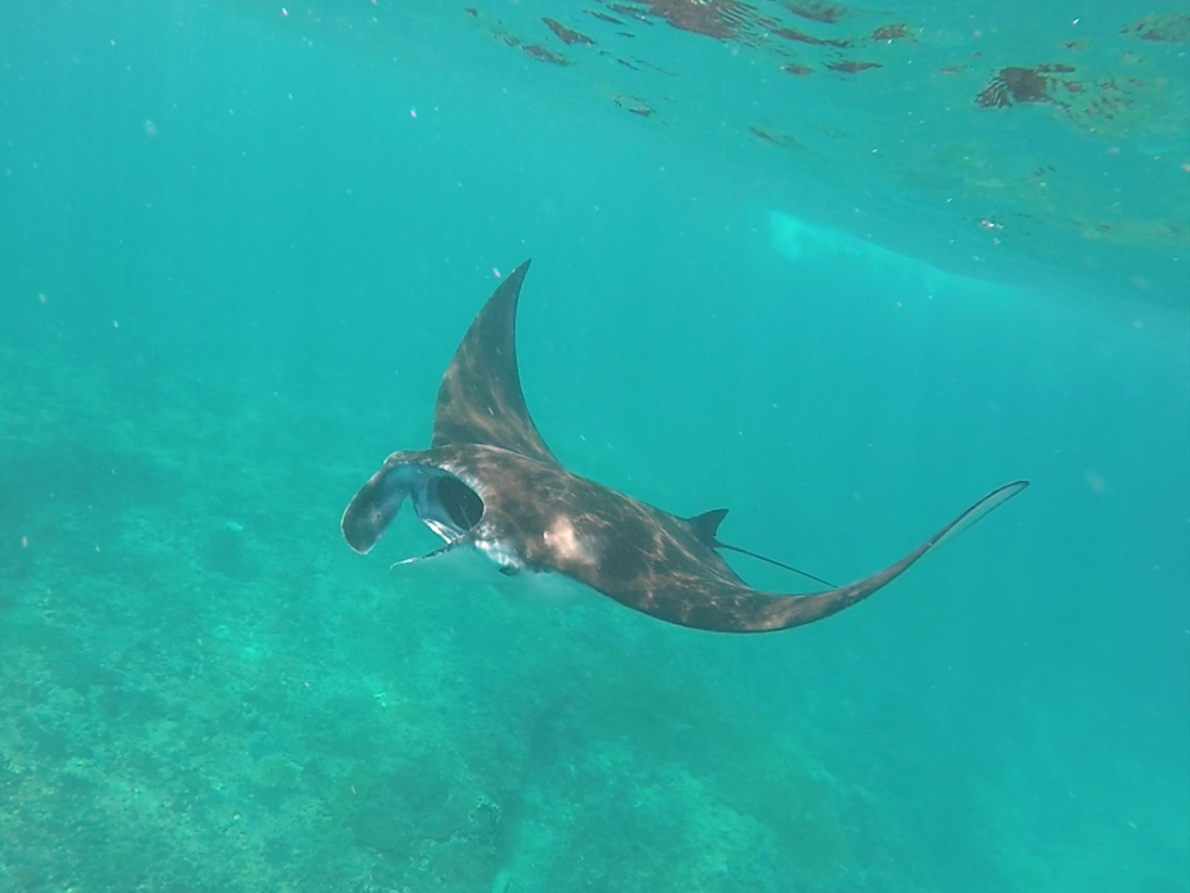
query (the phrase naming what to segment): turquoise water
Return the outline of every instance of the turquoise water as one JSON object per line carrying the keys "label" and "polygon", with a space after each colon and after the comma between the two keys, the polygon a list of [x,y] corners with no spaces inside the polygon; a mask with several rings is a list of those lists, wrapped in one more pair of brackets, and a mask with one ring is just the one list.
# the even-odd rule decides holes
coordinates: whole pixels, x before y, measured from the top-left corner
{"label": "turquoise water", "polygon": [[[883,13],[826,3],[458,6],[356,2],[139,4],[104,1],[0,5],[0,891],[344,891],[769,893],[773,891],[1187,891],[1190,881],[1190,7],[904,4]],[[476,583],[405,578],[388,564],[433,544],[405,515],[367,559],[351,553],[337,531],[342,508],[390,450],[427,446],[437,382],[466,326],[505,271],[534,258],[521,300],[519,346],[525,396],[546,441],[568,467],[684,516],[728,505],[722,538],[844,582],[884,567],[993,486],[1023,476],[1033,487],[865,604],[820,624],[766,637],[723,637],[672,627],[595,596],[564,604],[523,603]],[[732,561],[751,584],[788,590],[801,582],[765,565]],[[595,41],[565,43],[543,16]]]}

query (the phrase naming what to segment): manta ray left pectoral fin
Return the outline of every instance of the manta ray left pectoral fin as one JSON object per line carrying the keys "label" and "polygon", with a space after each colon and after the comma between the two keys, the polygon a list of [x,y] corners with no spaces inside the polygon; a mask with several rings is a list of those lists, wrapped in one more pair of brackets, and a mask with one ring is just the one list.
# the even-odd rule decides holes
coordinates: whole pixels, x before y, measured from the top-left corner
{"label": "manta ray left pectoral fin", "polygon": [[546,445],[529,414],[520,385],[515,337],[517,304],[522,283],[530,263],[527,259],[505,277],[476,317],[458,347],[440,385],[434,415],[432,445],[437,447],[455,444],[476,444],[500,447],[551,466],[561,466]]}

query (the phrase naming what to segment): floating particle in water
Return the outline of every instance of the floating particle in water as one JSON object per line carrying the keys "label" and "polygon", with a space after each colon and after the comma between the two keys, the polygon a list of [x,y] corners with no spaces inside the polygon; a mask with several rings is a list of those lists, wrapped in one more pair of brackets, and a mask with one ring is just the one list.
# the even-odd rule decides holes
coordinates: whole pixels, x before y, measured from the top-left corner
{"label": "floating particle in water", "polygon": [[634,19],[645,24],[653,24],[648,18],[639,11],[626,4],[618,3],[611,3],[609,8],[620,14]]}
{"label": "floating particle in water", "polygon": [[542,21],[567,45],[579,44],[594,45],[596,41],[584,34],[568,27],[553,19],[548,17],[543,17]]}
{"label": "floating particle in water", "polygon": [[740,24],[748,18],[746,11],[751,12],[750,8],[732,0],[708,0],[704,3],[697,0],[644,0],[651,14],[666,21],[674,27],[681,30],[726,40],[737,38]]}
{"label": "floating particle in water", "polygon": [[828,46],[838,48],[846,48],[852,45],[848,40],[818,38],[797,30],[783,27],[773,28],[771,33],[776,36],[788,41],[804,43],[815,46]]}
{"label": "floating particle in water", "polygon": [[976,97],[976,104],[985,108],[1005,108],[1017,103],[1050,102],[1047,92],[1049,80],[1040,73],[1038,68],[1006,67],[996,74],[988,85]]}
{"label": "floating particle in water", "polygon": [[641,98],[624,94],[619,94],[615,96],[613,101],[619,106],[636,115],[643,117],[649,117],[657,112],[647,101]]}
{"label": "floating particle in water", "polygon": [[786,4],[786,8],[791,12],[803,18],[832,25],[848,14],[847,8],[841,5],[821,0],[807,0],[807,2],[793,2]]}
{"label": "floating particle in water", "polygon": [[878,63],[865,61],[845,60],[841,60],[834,63],[830,63],[827,67],[831,70],[843,73],[851,74],[883,67]]}
{"label": "floating particle in water", "polygon": [[878,28],[872,33],[872,39],[878,41],[891,42],[897,40],[909,40],[916,43],[916,38],[907,28],[906,23],[896,23]]}
{"label": "floating particle in water", "polygon": [[536,60],[560,66],[566,66],[570,64],[569,60],[560,54],[554,51],[536,44],[525,44],[520,47],[526,55]]}
{"label": "floating particle in water", "polygon": [[753,126],[748,129],[750,133],[759,139],[767,143],[784,148],[795,148],[799,146],[798,140],[793,136],[776,132],[755,126]]}
{"label": "floating particle in water", "polygon": [[1190,15],[1168,13],[1166,14],[1144,16],[1136,22],[1121,29],[1121,33],[1135,35],[1146,41],[1180,43],[1190,40]]}
{"label": "floating particle in water", "polygon": [[617,25],[624,25],[623,21],[605,13],[587,9],[582,11],[602,21]]}
{"label": "floating particle in water", "polygon": [[654,64],[638,57],[634,57],[634,62],[638,65],[645,67],[662,74],[672,77],[676,77],[677,73],[676,72]]}

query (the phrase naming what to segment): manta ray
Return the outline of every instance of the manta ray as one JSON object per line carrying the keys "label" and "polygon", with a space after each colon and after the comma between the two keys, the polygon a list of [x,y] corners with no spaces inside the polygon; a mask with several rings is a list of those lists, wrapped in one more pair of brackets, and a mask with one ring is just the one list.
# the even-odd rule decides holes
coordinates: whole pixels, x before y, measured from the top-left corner
{"label": "manta ray", "polygon": [[728,510],[720,508],[684,519],[566,470],[547,446],[528,413],[519,378],[515,342],[516,305],[530,261],[526,261],[505,277],[476,317],[453,356],[438,390],[430,449],[394,451],[352,499],[342,517],[341,530],[349,546],[361,555],[371,551],[408,497],[419,519],[446,543],[428,554],[397,563],[431,561],[455,550],[477,550],[507,576],[558,574],[645,614],[681,626],[720,632],[750,633],[788,629],[831,616],[871,596],[927,554],[1021,492],[1029,482],[1017,480],[993,490],[896,563],[855,583],[810,593],[771,593],[753,589],[738,576],[717,550],[730,549],[763,558],[719,541],[716,533]]}

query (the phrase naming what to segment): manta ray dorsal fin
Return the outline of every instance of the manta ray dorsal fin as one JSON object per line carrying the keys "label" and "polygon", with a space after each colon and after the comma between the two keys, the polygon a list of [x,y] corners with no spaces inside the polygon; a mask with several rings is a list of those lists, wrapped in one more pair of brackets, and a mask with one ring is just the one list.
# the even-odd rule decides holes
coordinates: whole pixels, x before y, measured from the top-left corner
{"label": "manta ray dorsal fin", "polygon": [[716,537],[718,529],[723,520],[728,513],[729,509],[714,509],[686,519],[695,536],[699,541],[710,548],[715,548],[720,545]]}
{"label": "manta ray dorsal fin", "polygon": [[457,349],[440,385],[434,417],[432,445],[437,447],[455,444],[475,444],[499,447],[550,465],[561,466],[539,434],[529,414],[520,385],[515,344],[516,309],[521,285],[530,263],[526,260],[505,278],[476,317]]}
{"label": "manta ray dorsal fin", "polygon": [[717,537],[718,528],[728,513],[728,509],[714,509],[685,520],[696,538],[704,545],[712,549],[723,549],[739,553],[781,568],[815,581],[833,589],[835,585],[822,578],[784,563],[749,550],[720,541]]}

